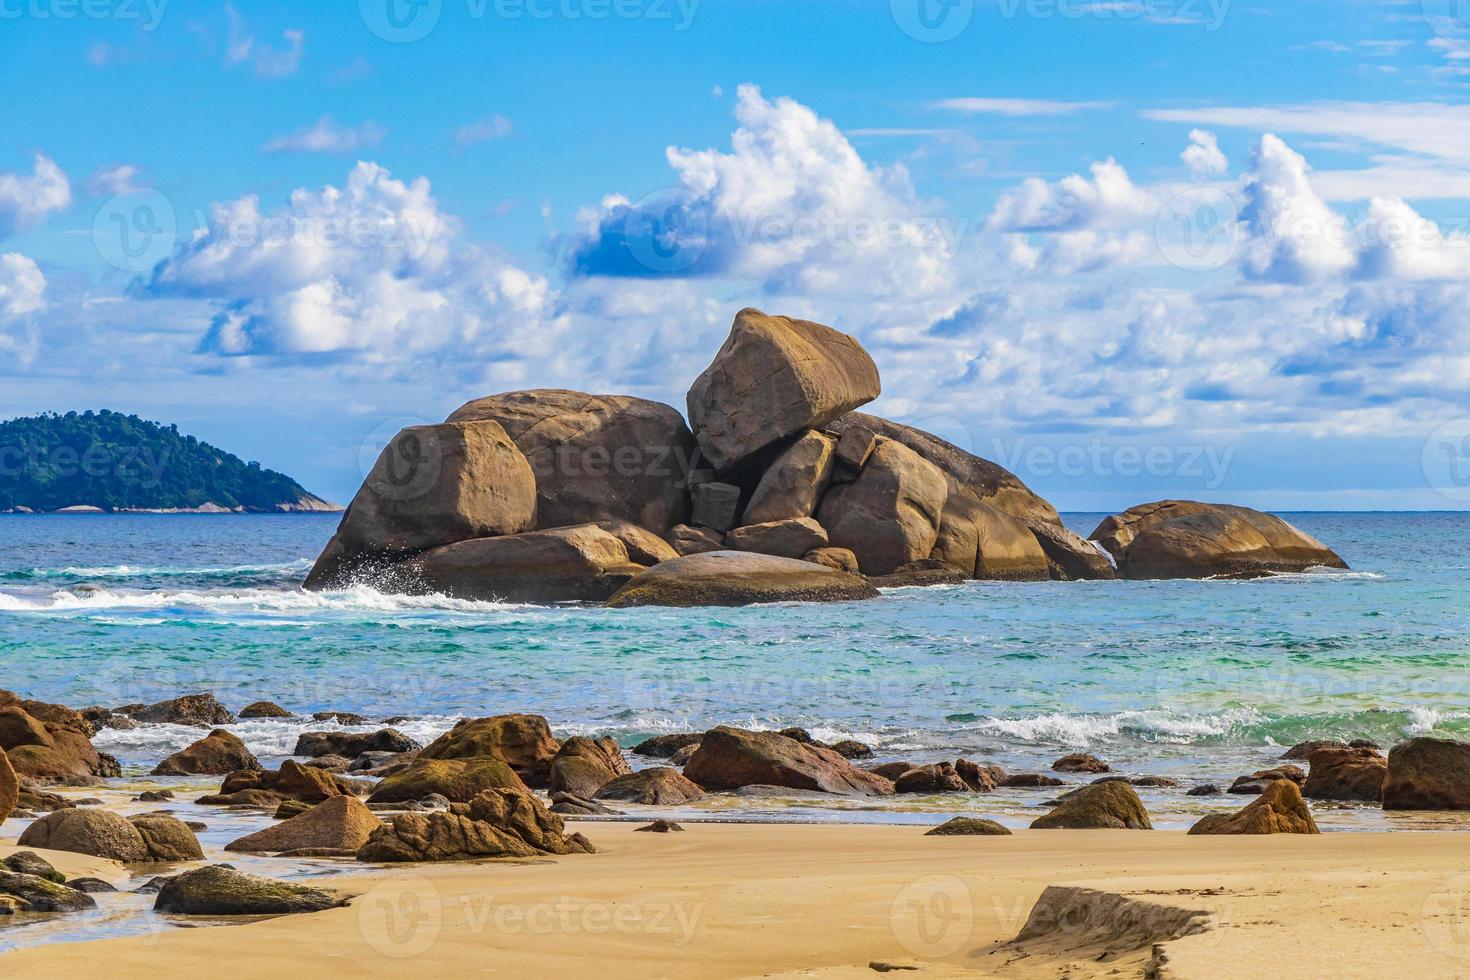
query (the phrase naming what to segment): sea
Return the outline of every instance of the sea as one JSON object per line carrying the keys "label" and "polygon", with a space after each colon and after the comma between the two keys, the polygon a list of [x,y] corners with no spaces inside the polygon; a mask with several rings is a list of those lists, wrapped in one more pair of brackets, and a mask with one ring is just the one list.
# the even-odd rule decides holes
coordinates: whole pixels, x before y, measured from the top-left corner
{"label": "sea", "polygon": [[[1277,765],[1286,746],[1308,739],[1369,739],[1384,747],[1414,735],[1470,736],[1470,513],[1311,513],[1282,515],[1337,550],[1353,568],[1238,581],[984,583],[890,590],[873,602],[704,609],[610,609],[462,601],[448,596],[393,596],[364,587],[322,594],[305,593],[299,584],[335,527],[336,515],[142,515],[0,516],[0,687],[76,707],[147,702],[209,690],[234,711],[259,698],[277,702],[300,716],[228,725],[267,763],[289,755],[300,732],[345,727],[310,720],[311,712],[334,710],[405,719],[395,726],[422,742],[463,718],[523,710],[545,715],[558,735],[613,735],[627,748],[654,734],[730,724],[759,730],[801,726],[820,740],[857,739],[874,747],[875,761],[971,758],[1026,772],[1045,772],[1065,752],[1090,751],[1124,774],[1168,776],[1180,786],[1141,791],[1159,826],[1184,827],[1212,808],[1241,805],[1240,797],[1190,797],[1184,790]],[[686,817],[926,822],[963,810],[1023,827],[1058,791],[1009,789],[993,795],[820,801],[711,797]],[[99,732],[95,744],[120,759],[133,786],[161,758],[201,736],[199,729],[162,725]],[[1470,816],[1392,814],[1371,805],[1317,804],[1323,830],[1470,828]],[[1086,535],[1105,514],[1065,514],[1067,526]]]}

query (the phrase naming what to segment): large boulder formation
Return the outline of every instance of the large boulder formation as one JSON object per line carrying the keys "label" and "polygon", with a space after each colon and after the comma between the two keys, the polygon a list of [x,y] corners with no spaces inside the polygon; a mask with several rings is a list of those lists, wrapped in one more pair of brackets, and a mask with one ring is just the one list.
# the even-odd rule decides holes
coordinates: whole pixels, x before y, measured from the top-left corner
{"label": "large boulder formation", "polygon": [[1109,781],[1090,784],[1063,799],[1054,809],[1031,824],[1031,829],[1113,829],[1152,830],[1152,825],[1148,813],[1137,793],[1127,782]]}
{"label": "large boulder formation", "polygon": [[601,787],[595,795],[595,799],[638,804],[671,806],[699,800],[705,795],[700,787],[677,770],[669,767],[652,767],[620,776]]}
{"label": "large boulder formation", "polygon": [[210,866],[182,873],[165,880],[155,901],[154,910],[162,913],[219,916],[242,915],[282,915],[320,911],[342,905],[342,901],[330,893],[319,889],[244,873],[222,866]]}
{"label": "large boulder formation", "polygon": [[543,389],[507,393],[474,400],[450,415],[448,422],[492,421],[499,424],[525,456],[536,479],[536,528],[542,529],[609,520],[627,521],[659,534],[688,519],[687,475],[696,458],[696,441],[680,414],[670,406],[633,397],[586,394],[578,391]]}
{"label": "large boulder formation", "polygon": [[417,759],[402,770],[387,776],[378,783],[368,800],[372,804],[404,803],[419,800],[434,793],[453,802],[467,802],[487,789],[528,789],[521,778],[502,760],[487,756],[459,759]]}
{"label": "large boulder formation", "polygon": [[1276,780],[1270,784],[1258,799],[1234,814],[1210,814],[1198,821],[1188,832],[1192,835],[1257,835],[1283,833],[1300,834],[1316,834],[1320,832],[1298,786],[1290,780]]}
{"label": "large boulder formation", "polygon": [[0,747],[0,825],[4,822],[16,808],[18,804],[20,787],[19,777],[12,766],[4,749]]}
{"label": "large boulder formation", "polygon": [[53,780],[77,777],[118,776],[121,772],[115,759],[97,752],[92,745],[93,726],[79,713],[63,706],[22,698],[9,691],[0,690],[0,750],[4,750],[12,767],[19,776],[40,780]]}
{"label": "large boulder formation", "polygon": [[1388,754],[1388,768],[1382,791],[1382,804],[1385,809],[1430,809],[1457,810],[1470,809],[1470,743],[1454,740],[1423,736],[1413,738],[1394,746]]}
{"label": "large boulder formation", "polygon": [[1387,773],[1387,760],[1375,749],[1366,749],[1326,747],[1311,752],[1308,756],[1310,770],[1301,788],[1303,796],[1313,799],[1381,802],[1384,780]]}
{"label": "large boulder formation", "polygon": [[152,775],[188,775],[192,774],[225,775],[237,771],[262,769],[261,765],[242,740],[224,729],[215,729],[205,737],[161,761],[152,771]]}
{"label": "large boulder formation", "polygon": [[862,577],[811,562],[745,552],[717,551],[684,556],[649,569],[634,578],[608,601],[609,607],[661,606],[738,606],[756,603],[787,601],[827,602],[877,598],[878,591]]}
{"label": "large boulder formation", "polygon": [[230,842],[224,848],[229,851],[266,853],[291,851],[306,848],[357,851],[382,824],[367,806],[353,797],[338,796],[316,805],[301,813],[265,829]]}
{"label": "large boulder formation", "polygon": [[1037,581],[1051,578],[1051,564],[1037,537],[1025,522],[980,501],[967,491],[953,491],[944,507],[938,535],[930,556],[976,579],[1008,581]]}
{"label": "large boulder formation", "polygon": [[430,549],[395,567],[400,587],[412,592],[442,593],[466,600],[547,603],[570,601],[604,601],[645,568],[631,561],[622,540],[593,523],[570,527],[467,540]]}
{"label": "large boulder formation", "polygon": [[1343,560],[1326,546],[1278,517],[1243,507],[1172,500],[1141,505],[1103,520],[1090,536],[1114,556],[1121,576],[1132,579],[1196,578],[1213,576],[1250,577],[1282,572],[1299,572],[1314,567],[1347,568]]}
{"label": "large boulder formation", "polygon": [[688,417],[705,459],[718,470],[726,471],[778,441],[818,428],[879,396],[881,390],[877,366],[854,338],[821,324],[746,309],[737,313],[731,332],[710,365],[694,382],[688,394]]}
{"label": "large boulder formation", "polygon": [[827,430],[842,436],[852,427],[864,429],[876,435],[899,442],[939,468],[944,474],[950,489],[967,491],[982,502],[1021,519],[1035,519],[1051,524],[1061,524],[1054,507],[1029,489],[1018,477],[1000,465],[972,454],[928,432],[865,413],[853,412],[829,424]]}
{"label": "large boulder formation", "polygon": [[743,520],[746,526],[806,518],[814,514],[832,476],[837,439],[816,431],[809,431],[802,434],[774,460],[761,477],[745,509]]}
{"label": "large boulder formation", "polygon": [[1064,581],[1091,580],[1117,579],[1117,570],[1110,558],[1102,553],[1094,543],[1060,525],[1029,517],[1026,522],[1046,557],[1052,579]]}
{"label": "large boulder formation", "polygon": [[419,753],[419,759],[467,759],[487,756],[505,762],[529,787],[542,788],[547,785],[551,764],[562,744],[552,736],[548,722],[543,716],[528,714],[507,714],[460,721]]}
{"label": "large boulder formation", "polygon": [[618,777],[630,773],[631,769],[616,740],[610,737],[594,739],[583,736],[573,736],[564,742],[551,763],[548,788],[552,793],[565,792],[584,799],[592,799],[601,788]]}
{"label": "large boulder formation", "polygon": [[374,833],[358,851],[357,860],[372,862],[416,862],[501,857],[532,857],[596,852],[592,845],[581,834],[567,834],[561,817],[547,809],[539,799],[528,792],[502,789],[486,791],[467,803],[454,803],[449,810],[426,814],[414,812],[398,815]]}
{"label": "large boulder formation", "polygon": [[834,487],[826,494],[818,512],[818,522],[826,529],[832,546],[847,548],[856,555],[864,575],[886,575],[914,561],[928,558],[938,539],[941,518],[948,495],[947,479],[939,468],[899,442],[882,437],[877,443],[855,482]]}
{"label": "large boulder formation", "polygon": [[705,733],[698,748],[685,766],[683,775],[706,790],[734,790],[746,785],[768,785],[846,795],[891,795],[894,790],[892,782],[877,774],[858,769],[836,751],[802,742],[774,732],[758,732],[720,726]]}
{"label": "large boulder formation", "polygon": [[37,820],[23,832],[18,842],[21,846],[73,852],[129,863],[189,861],[203,859],[203,853],[193,833],[180,821],[163,815],[145,815],[129,819],[99,808],[69,808],[55,811]]}
{"label": "large boulder formation", "polygon": [[306,589],[330,588],[348,581],[359,568],[373,570],[386,559],[468,539],[516,533],[532,529],[536,515],[536,479],[527,460],[500,425],[490,420],[409,427],[398,433],[385,448],[349,506],[335,534],[306,580]]}

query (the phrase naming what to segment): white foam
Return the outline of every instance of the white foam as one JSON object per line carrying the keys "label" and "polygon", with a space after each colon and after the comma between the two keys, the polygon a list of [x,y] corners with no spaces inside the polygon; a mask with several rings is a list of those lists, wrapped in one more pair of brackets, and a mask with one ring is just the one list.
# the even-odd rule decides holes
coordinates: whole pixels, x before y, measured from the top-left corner
{"label": "white foam", "polygon": [[1165,710],[1145,711],[1128,711],[1107,715],[1084,715],[1052,713],[1013,719],[985,718],[967,727],[1026,742],[1067,746],[1084,747],[1125,734],[1151,741],[1185,744],[1226,735],[1234,728],[1257,721],[1259,714],[1251,709],[1234,709],[1207,715],[1179,715]]}
{"label": "white foam", "polygon": [[345,590],[332,592],[310,592],[300,589],[264,589],[256,588],[212,590],[115,590],[102,588],[79,591],[60,590],[43,599],[0,593],[0,610],[45,613],[112,610],[192,609],[207,612],[236,611],[268,614],[310,612],[405,612],[418,611],[495,612],[536,607],[525,604],[465,600],[441,594],[411,595],[386,594],[366,586],[355,586]]}
{"label": "white foam", "polygon": [[[425,746],[454,725],[463,716],[427,715],[386,726],[380,723],[350,726],[303,717],[240,720],[235,723],[217,726],[238,736],[257,757],[277,759],[292,754],[299,736],[308,731],[347,732],[370,732],[392,727]],[[185,748],[207,734],[207,730],[196,727],[171,724],[150,724],[127,730],[107,728],[100,730],[92,740],[96,749],[128,759],[161,759]]]}

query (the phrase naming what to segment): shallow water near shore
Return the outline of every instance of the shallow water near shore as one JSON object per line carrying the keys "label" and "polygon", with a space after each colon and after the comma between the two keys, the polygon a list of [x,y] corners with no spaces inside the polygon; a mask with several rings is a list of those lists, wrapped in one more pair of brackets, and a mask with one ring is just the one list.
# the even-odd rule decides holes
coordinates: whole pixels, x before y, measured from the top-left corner
{"label": "shallow water near shore", "polygon": [[[1127,773],[1171,776],[1184,787],[1144,792],[1151,809],[1182,824],[1212,802],[1182,795],[1194,782],[1223,782],[1273,762],[1285,746],[1309,738],[1370,738],[1385,746],[1415,734],[1470,735],[1470,557],[1470,514],[1288,514],[1287,518],[1337,549],[1354,569],[1251,581],[971,584],[895,591],[868,603],[690,610],[555,608],[383,595],[366,588],[313,596],[297,585],[336,523],[335,515],[0,517],[0,686],[75,706],[148,701],[209,689],[233,710],[264,697],[300,713],[339,708],[375,717],[411,716],[396,726],[423,742],[464,716],[528,709],[548,716],[557,734],[613,734],[627,746],[657,732],[699,730],[720,722],[768,729],[800,724],[822,739],[856,738],[876,746],[879,760],[979,757],[1019,771],[1041,771],[1062,753],[1085,748]],[[721,798],[703,815],[889,821],[974,807],[977,802],[933,798],[823,804]],[[136,775],[199,736],[197,728],[151,726],[100,733],[96,743]],[[232,727],[263,760],[286,755],[301,731],[334,728],[308,719],[270,719]],[[1449,817],[1405,819],[1364,807],[1321,807],[1323,829],[1445,826]],[[984,807],[1016,823],[1050,795],[1045,790],[986,796]],[[1064,515],[1069,526],[1087,534],[1102,515]]]}

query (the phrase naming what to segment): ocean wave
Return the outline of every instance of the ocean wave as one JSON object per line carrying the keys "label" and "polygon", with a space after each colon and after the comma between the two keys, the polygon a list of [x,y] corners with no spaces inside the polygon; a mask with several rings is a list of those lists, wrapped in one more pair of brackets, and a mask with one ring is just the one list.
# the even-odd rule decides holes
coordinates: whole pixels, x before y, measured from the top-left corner
{"label": "ocean wave", "polygon": [[299,589],[246,588],[231,590],[139,590],[98,588],[56,591],[45,597],[28,597],[0,592],[0,611],[42,613],[82,613],[105,610],[195,610],[208,614],[223,612],[252,612],[269,615],[308,612],[339,612],[398,613],[420,611],[486,613],[535,608],[526,604],[465,600],[442,594],[404,595],[383,593],[366,586],[355,586],[341,591],[311,592]]}
{"label": "ocean wave", "polygon": [[[263,759],[277,759],[291,755],[299,736],[306,732],[371,732],[390,727],[425,745],[450,729],[462,716],[456,715],[424,715],[387,726],[380,723],[349,726],[302,717],[243,720],[219,726],[240,738],[254,755]],[[157,761],[185,748],[206,735],[206,730],[196,727],[172,724],[150,724],[131,729],[101,729],[91,741],[99,751],[111,753],[125,762]]]}
{"label": "ocean wave", "polygon": [[1139,740],[1185,744],[1225,737],[1259,720],[1261,716],[1254,709],[1232,709],[1207,715],[1180,715],[1166,710],[1128,711],[1107,715],[1051,713],[1011,719],[987,717],[965,725],[968,729],[1022,742],[1073,747],[1084,747],[1120,737],[1131,737]]}
{"label": "ocean wave", "polygon": [[29,581],[55,579],[76,579],[80,580],[154,578],[231,578],[249,575],[289,576],[298,577],[313,565],[312,559],[303,558],[287,562],[267,564],[248,564],[229,566],[183,566],[118,564],[101,566],[67,566],[56,568],[35,568],[0,572],[0,580]]}

